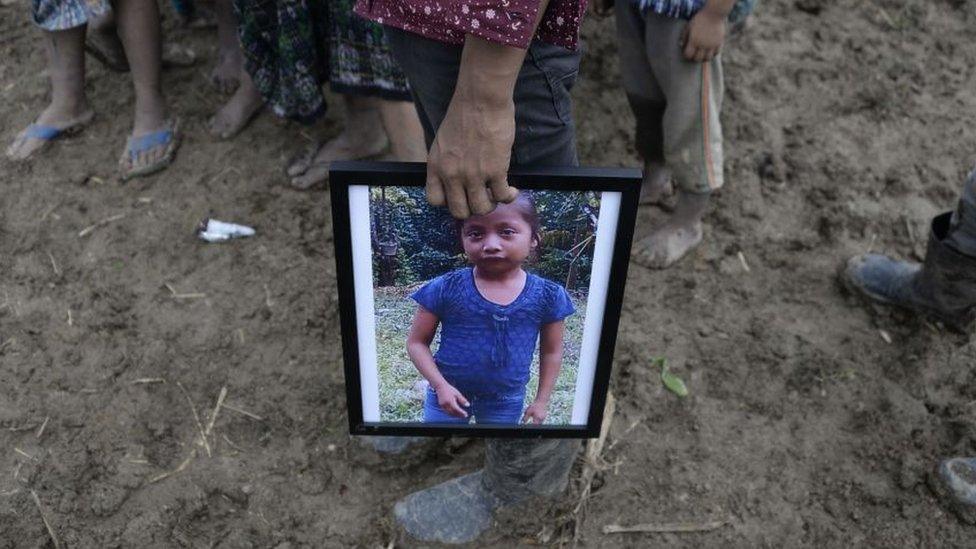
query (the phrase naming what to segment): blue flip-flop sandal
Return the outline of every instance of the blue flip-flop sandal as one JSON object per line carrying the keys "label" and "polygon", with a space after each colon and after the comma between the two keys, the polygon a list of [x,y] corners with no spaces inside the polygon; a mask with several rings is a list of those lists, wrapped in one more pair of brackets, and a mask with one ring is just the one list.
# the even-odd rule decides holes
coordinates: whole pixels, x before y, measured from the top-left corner
{"label": "blue flip-flop sandal", "polygon": [[159,160],[149,165],[133,168],[122,174],[122,182],[133,178],[145,176],[161,171],[171,164],[180,143],[179,120],[167,123],[168,128],[136,137],[128,137],[122,161],[128,159],[130,163],[134,163],[140,154],[161,147],[166,147],[166,152]]}
{"label": "blue flip-flop sandal", "polygon": [[90,111],[74,121],[62,127],[33,123],[31,124],[18,135],[16,141],[22,141],[28,139],[35,139],[45,142],[42,146],[34,150],[26,157],[21,160],[26,160],[43,150],[53,141],[60,138],[72,136],[81,132],[91,121],[94,116],[94,112]]}

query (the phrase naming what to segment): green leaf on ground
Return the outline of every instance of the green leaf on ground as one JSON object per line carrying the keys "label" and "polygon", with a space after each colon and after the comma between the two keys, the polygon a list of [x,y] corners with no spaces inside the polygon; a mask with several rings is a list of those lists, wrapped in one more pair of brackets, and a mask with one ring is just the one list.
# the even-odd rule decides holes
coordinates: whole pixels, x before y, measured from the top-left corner
{"label": "green leaf on ground", "polygon": [[653,360],[653,364],[661,369],[661,379],[666,388],[680,397],[686,397],[689,393],[684,381],[676,375],[670,372],[665,357],[658,357]]}

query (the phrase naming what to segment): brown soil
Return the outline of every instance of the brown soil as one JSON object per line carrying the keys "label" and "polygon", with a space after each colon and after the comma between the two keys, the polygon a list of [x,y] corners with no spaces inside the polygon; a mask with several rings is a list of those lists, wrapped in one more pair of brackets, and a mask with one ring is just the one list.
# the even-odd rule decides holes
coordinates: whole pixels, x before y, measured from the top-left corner
{"label": "brown soil", "polygon": [[[940,457],[976,453],[976,347],[970,340],[899,313],[868,310],[839,290],[834,272],[847,256],[873,248],[908,257],[923,252],[927,218],[952,206],[976,143],[976,21],[974,0],[765,1],[749,27],[729,45],[726,56],[726,183],[707,218],[705,242],[692,256],[665,273],[631,266],[613,381],[619,407],[592,495],[581,514],[574,514],[579,485],[558,503],[503,513],[483,544],[579,542],[591,546],[772,547],[971,546],[975,533],[932,493],[929,478]],[[207,86],[208,65],[166,72],[166,91],[187,135],[174,167],[155,178],[119,185],[114,168],[131,123],[130,79],[91,63],[88,89],[98,119],[81,136],[55,145],[33,164],[0,166],[0,548],[52,546],[31,490],[62,544],[69,547],[312,547],[412,545],[392,528],[391,507],[400,496],[479,466],[481,443],[436,444],[413,458],[381,460],[347,435],[327,192],[295,193],[285,183],[281,166],[308,136],[266,114],[233,142],[214,142],[206,134],[206,120],[222,100]],[[618,83],[612,21],[590,18],[585,26],[588,49],[576,95],[581,158],[590,165],[633,165],[631,117]],[[5,145],[44,105],[47,87],[38,36],[21,3],[0,8],[0,132]],[[256,225],[257,238],[216,245],[202,244],[190,230],[207,215]],[[683,534],[603,534],[606,524],[728,521],[712,532]],[[212,428],[211,454],[193,443],[198,432],[187,394],[205,425],[222,386],[228,389],[227,403],[262,419],[223,408]],[[649,359],[666,354],[692,394],[682,401],[663,389]],[[190,45],[212,63],[216,41],[211,32],[175,30],[168,37]],[[78,237],[83,228],[116,215],[125,215]],[[645,211],[638,230],[645,235],[654,215]],[[337,112],[324,131],[337,132]]]}

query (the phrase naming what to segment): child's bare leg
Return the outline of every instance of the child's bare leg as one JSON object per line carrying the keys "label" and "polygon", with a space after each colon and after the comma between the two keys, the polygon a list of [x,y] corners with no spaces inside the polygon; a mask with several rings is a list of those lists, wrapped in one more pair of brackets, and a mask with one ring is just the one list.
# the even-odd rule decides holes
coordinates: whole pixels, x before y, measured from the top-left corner
{"label": "child's bare leg", "polygon": [[702,238],[702,218],[707,208],[710,193],[697,194],[679,190],[676,206],[668,221],[656,229],[648,236],[634,244],[632,255],[634,261],[649,268],[662,269],[669,267],[698,245]]}
{"label": "child's bare leg", "polygon": [[263,105],[263,98],[247,72],[241,67],[239,74],[239,86],[230,99],[217,112],[211,119],[209,125],[211,134],[222,139],[227,139],[239,133],[261,109]]}
{"label": "child's bare leg", "polygon": [[661,204],[668,198],[673,195],[674,191],[671,179],[671,174],[663,162],[657,161],[647,161],[644,165],[644,173],[639,202],[642,204]]}
{"label": "child's bare leg", "polygon": [[218,60],[210,75],[212,83],[223,93],[231,93],[239,83],[239,76],[243,66],[243,58],[238,39],[236,18],[233,11],[231,0],[215,0],[214,4],[217,23],[218,47]]}
{"label": "child's bare leg", "polygon": [[663,205],[666,199],[670,198],[674,192],[670,171],[664,160],[663,143],[664,139],[662,124],[665,107],[663,101],[629,92],[627,96],[636,120],[635,145],[644,162],[644,173],[639,201],[642,205]]}
{"label": "child's bare leg", "polygon": [[[116,4],[118,30],[131,68],[135,94],[134,121],[132,135],[138,137],[163,129],[166,123],[166,106],[161,89],[161,35],[159,11],[155,0],[119,0]],[[160,146],[138,153],[134,159],[126,159],[134,165],[151,165],[159,161],[166,152],[166,147]]]}
{"label": "child's bare leg", "polygon": [[[45,32],[45,44],[48,60],[52,91],[50,103],[40,114],[34,123],[40,126],[48,126],[61,129],[86,123],[92,116],[84,91],[85,68],[84,43],[86,29],[84,25],[62,31]],[[47,143],[44,139],[28,137],[22,132],[7,149],[7,155],[14,160],[24,160]]]}
{"label": "child's bare leg", "polygon": [[427,155],[423,131],[414,103],[407,101],[399,101],[379,100],[379,110],[383,126],[390,142],[391,152],[396,160],[400,161],[425,162]]}
{"label": "child's bare leg", "polygon": [[331,161],[360,159],[377,155],[387,148],[388,140],[382,122],[377,104],[379,99],[348,95],[343,95],[346,106],[346,122],[343,130],[339,135],[322,145],[311,158],[299,158],[288,167],[287,171],[292,177],[292,185],[297,188],[308,188],[327,179]]}

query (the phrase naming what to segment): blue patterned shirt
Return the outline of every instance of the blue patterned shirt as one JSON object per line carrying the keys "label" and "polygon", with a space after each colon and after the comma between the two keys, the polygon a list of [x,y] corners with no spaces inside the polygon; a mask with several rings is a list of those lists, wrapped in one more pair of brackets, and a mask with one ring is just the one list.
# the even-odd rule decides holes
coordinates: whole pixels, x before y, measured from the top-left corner
{"label": "blue patterned shirt", "polygon": [[413,293],[410,297],[441,320],[440,343],[434,357],[439,370],[446,380],[467,396],[478,395],[505,395],[523,391],[530,377],[530,367],[541,329],[544,325],[562,320],[574,313],[574,307],[567,292],[561,285],[533,274],[528,274],[523,289],[513,302],[507,305],[499,305],[484,298],[476,287],[472,268],[467,267],[437,277]]}
{"label": "blue patterned shirt", "polygon": [[[631,0],[636,3],[643,13],[652,12],[670,17],[689,19],[704,7],[707,0]],[[753,10],[756,0],[737,0],[729,15],[729,21],[734,23],[744,20]]]}

